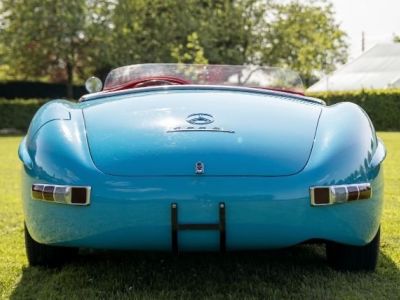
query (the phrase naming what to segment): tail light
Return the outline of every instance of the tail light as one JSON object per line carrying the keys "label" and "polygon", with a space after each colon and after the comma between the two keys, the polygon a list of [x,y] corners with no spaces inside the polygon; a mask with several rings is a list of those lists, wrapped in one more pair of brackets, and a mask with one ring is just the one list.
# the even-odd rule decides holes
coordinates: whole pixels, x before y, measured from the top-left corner
{"label": "tail light", "polygon": [[33,199],[38,200],[75,205],[90,205],[90,194],[91,188],[82,186],[64,186],[58,185],[36,184],[32,184],[32,192],[31,194]]}
{"label": "tail light", "polygon": [[352,201],[368,199],[372,197],[372,192],[371,187],[369,183],[363,183],[361,184],[342,185],[326,186],[316,186],[310,188],[311,204],[314,206],[325,205],[329,205],[339,203],[343,203]]}

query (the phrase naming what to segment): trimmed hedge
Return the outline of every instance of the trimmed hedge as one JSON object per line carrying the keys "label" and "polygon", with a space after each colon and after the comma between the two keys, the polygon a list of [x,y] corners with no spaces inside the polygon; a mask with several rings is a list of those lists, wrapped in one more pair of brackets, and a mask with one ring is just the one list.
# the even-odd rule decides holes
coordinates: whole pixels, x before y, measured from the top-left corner
{"label": "trimmed hedge", "polygon": [[29,126],[30,122],[33,117],[35,113],[46,101],[37,99],[16,99],[12,100],[4,99],[0,99],[0,129],[15,129],[19,131],[26,132]]}
{"label": "trimmed hedge", "polygon": [[[353,102],[361,106],[367,112],[374,124],[376,130],[385,131],[400,131],[400,89],[395,90],[364,90],[351,92],[310,93],[307,95],[325,100],[329,105],[345,101]],[[29,99],[16,99],[12,100],[4,99],[0,99],[0,129],[15,129],[24,132],[28,129],[31,119],[40,106],[44,104],[47,100]]]}
{"label": "trimmed hedge", "polygon": [[355,103],[362,107],[367,113],[371,119],[376,129],[380,131],[400,131],[400,89],[392,89],[388,90],[366,90],[343,92],[312,93],[308,93],[308,96],[315,97],[326,101],[327,105],[331,105],[340,102],[346,101]]}
{"label": "trimmed hedge", "polygon": [[[51,99],[62,98],[67,98],[67,90],[65,84],[53,83],[40,82],[24,81],[7,81],[5,82],[0,82],[0,98],[13,99],[29,99],[36,98],[43,99],[47,98]],[[74,86],[73,89],[74,98],[79,99],[83,95],[87,93],[84,86]]]}

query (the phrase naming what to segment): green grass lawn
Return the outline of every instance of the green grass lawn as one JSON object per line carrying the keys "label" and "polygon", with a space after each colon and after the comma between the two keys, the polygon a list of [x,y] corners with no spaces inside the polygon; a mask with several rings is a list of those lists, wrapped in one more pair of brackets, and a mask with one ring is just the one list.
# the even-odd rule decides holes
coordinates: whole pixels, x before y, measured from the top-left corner
{"label": "green grass lawn", "polygon": [[23,219],[20,198],[20,164],[17,157],[18,137],[0,137],[0,294],[1,298],[24,299],[48,299],[61,298],[65,299],[110,298],[174,298],[231,298],[248,299],[252,298],[353,299],[400,299],[400,140],[400,133],[380,133],[388,149],[388,155],[385,165],[385,206],[382,223],[382,239],[380,260],[376,273],[344,273],[333,271],[326,264],[323,246],[304,245],[278,251],[270,251],[262,253],[184,255],[177,257],[166,254],[149,254],[126,252],[98,252],[81,255],[77,261],[60,269],[48,269],[28,267],[23,244]]}

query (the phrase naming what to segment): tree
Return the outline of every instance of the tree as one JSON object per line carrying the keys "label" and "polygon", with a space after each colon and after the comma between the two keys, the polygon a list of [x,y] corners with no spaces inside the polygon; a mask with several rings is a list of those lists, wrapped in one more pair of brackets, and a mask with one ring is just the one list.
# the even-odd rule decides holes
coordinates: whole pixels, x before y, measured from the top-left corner
{"label": "tree", "polygon": [[[114,30],[111,34],[113,40],[102,57],[108,57],[108,65],[113,66],[136,63],[153,62],[175,62],[179,61],[176,50],[180,48],[185,48],[189,37],[193,38],[193,33],[197,34],[196,43],[203,51],[204,58],[210,63],[241,64],[247,62],[248,50],[253,44],[251,31],[254,26],[249,26],[255,19],[248,17],[256,11],[256,9],[249,13],[250,9],[255,7],[256,0],[187,0],[183,1],[177,0],[155,0],[151,1],[137,0],[119,0],[113,14],[113,21]],[[262,17],[262,12],[258,11],[258,18]]]}
{"label": "tree", "polygon": [[211,64],[242,64],[251,62],[253,54],[251,50],[257,42],[257,37],[254,33],[255,25],[259,22],[259,18],[263,16],[263,12],[257,4],[260,1],[252,0],[242,0],[238,1],[226,0],[211,1],[213,0],[204,0],[202,5],[197,14],[198,18],[196,27],[198,28],[200,42],[204,49],[205,55]]}
{"label": "tree", "polygon": [[173,62],[174,60],[171,54],[171,49],[178,45],[185,44],[188,36],[195,31],[194,16],[191,15],[189,10],[191,6],[192,0],[185,1],[169,0],[154,0],[150,1],[142,0],[119,0],[114,10],[112,18],[113,28],[111,35],[112,42],[109,43],[104,56],[110,66],[117,66],[129,64],[140,63]]}
{"label": "tree", "polygon": [[347,46],[344,33],[335,21],[332,5],[322,0],[295,1],[282,3],[276,0],[123,0],[2,0],[0,10],[0,18],[3,22],[0,38],[0,43],[8,46],[1,49],[8,65],[27,78],[36,78],[40,77],[53,81],[66,81],[70,97],[72,93],[72,83],[92,73],[102,77],[112,68],[123,65],[139,63],[174,62],[207,62],[211,64],[258,64],[288,67],[300,72],[307,84],[311,81],[316,72],[331,72],[337,64],[345,62],[347,55]]}
{"label": "tree", "polygon": [[346,35],[335,21],[335,16],[332,5],[324,1],[316,1],[310,0],[305,3],[298,1],[293,1],[287,4],[271,3],[268,11],[269,15],[266,20],[265,30],[263,34],[264,39],[263,44],[260,50],[261,54],[260,63],[265,64],[288,67],[300,73],[305,82],[307,86],[315,75],[315,71],[321,71],[327,73],[333,72],[337,64],[345,63],[347,59],[347,52],[348,46],[345,40]]}
{"label": "tree", "polygon": [[[73,83],[75,74],[82,74],[87,62],[91,59],[90,55],[96,35],[93,34],[93,25],[102,23],[101,18],[96,12],[101,4],[107,3],[107,1],[99,1],[71,0],[67,1],[59,0],[3,0],[1,11],[4,26],[1,36],[1,40],[6,47],[5,56],[14,70],[28,79],[42,77],[55,81],[66,81],[68,97],[73,98]],[[91,14],[87,13],[91,8]]]}
{"label": "tree", "polygon": [[178,63],[186,63],[203,64],[207,64],[208,62],[207,58],[204,55],[204,48],[200,45],[198,35],[195,31],[187,37],[187,43],[185,46],[181,45],[173,48],[171,55]]}

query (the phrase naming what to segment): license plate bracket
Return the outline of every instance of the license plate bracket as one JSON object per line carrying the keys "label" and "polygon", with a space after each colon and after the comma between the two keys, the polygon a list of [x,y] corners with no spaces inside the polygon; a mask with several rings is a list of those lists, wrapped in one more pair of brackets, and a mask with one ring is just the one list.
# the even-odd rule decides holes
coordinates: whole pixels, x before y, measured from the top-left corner
{"label": "license plate bracket", "polygon": [[218,206],[219,208],[219,223],[187,223],[179,224],[178,219],[178,203],[171,203],[171,232],[172,252],[177,254],[179,251],[178,235],[178,231],[189,230],[219,230],[219,236],[220,252],[226,252],[226,208],[224,202],[220,202]]}

